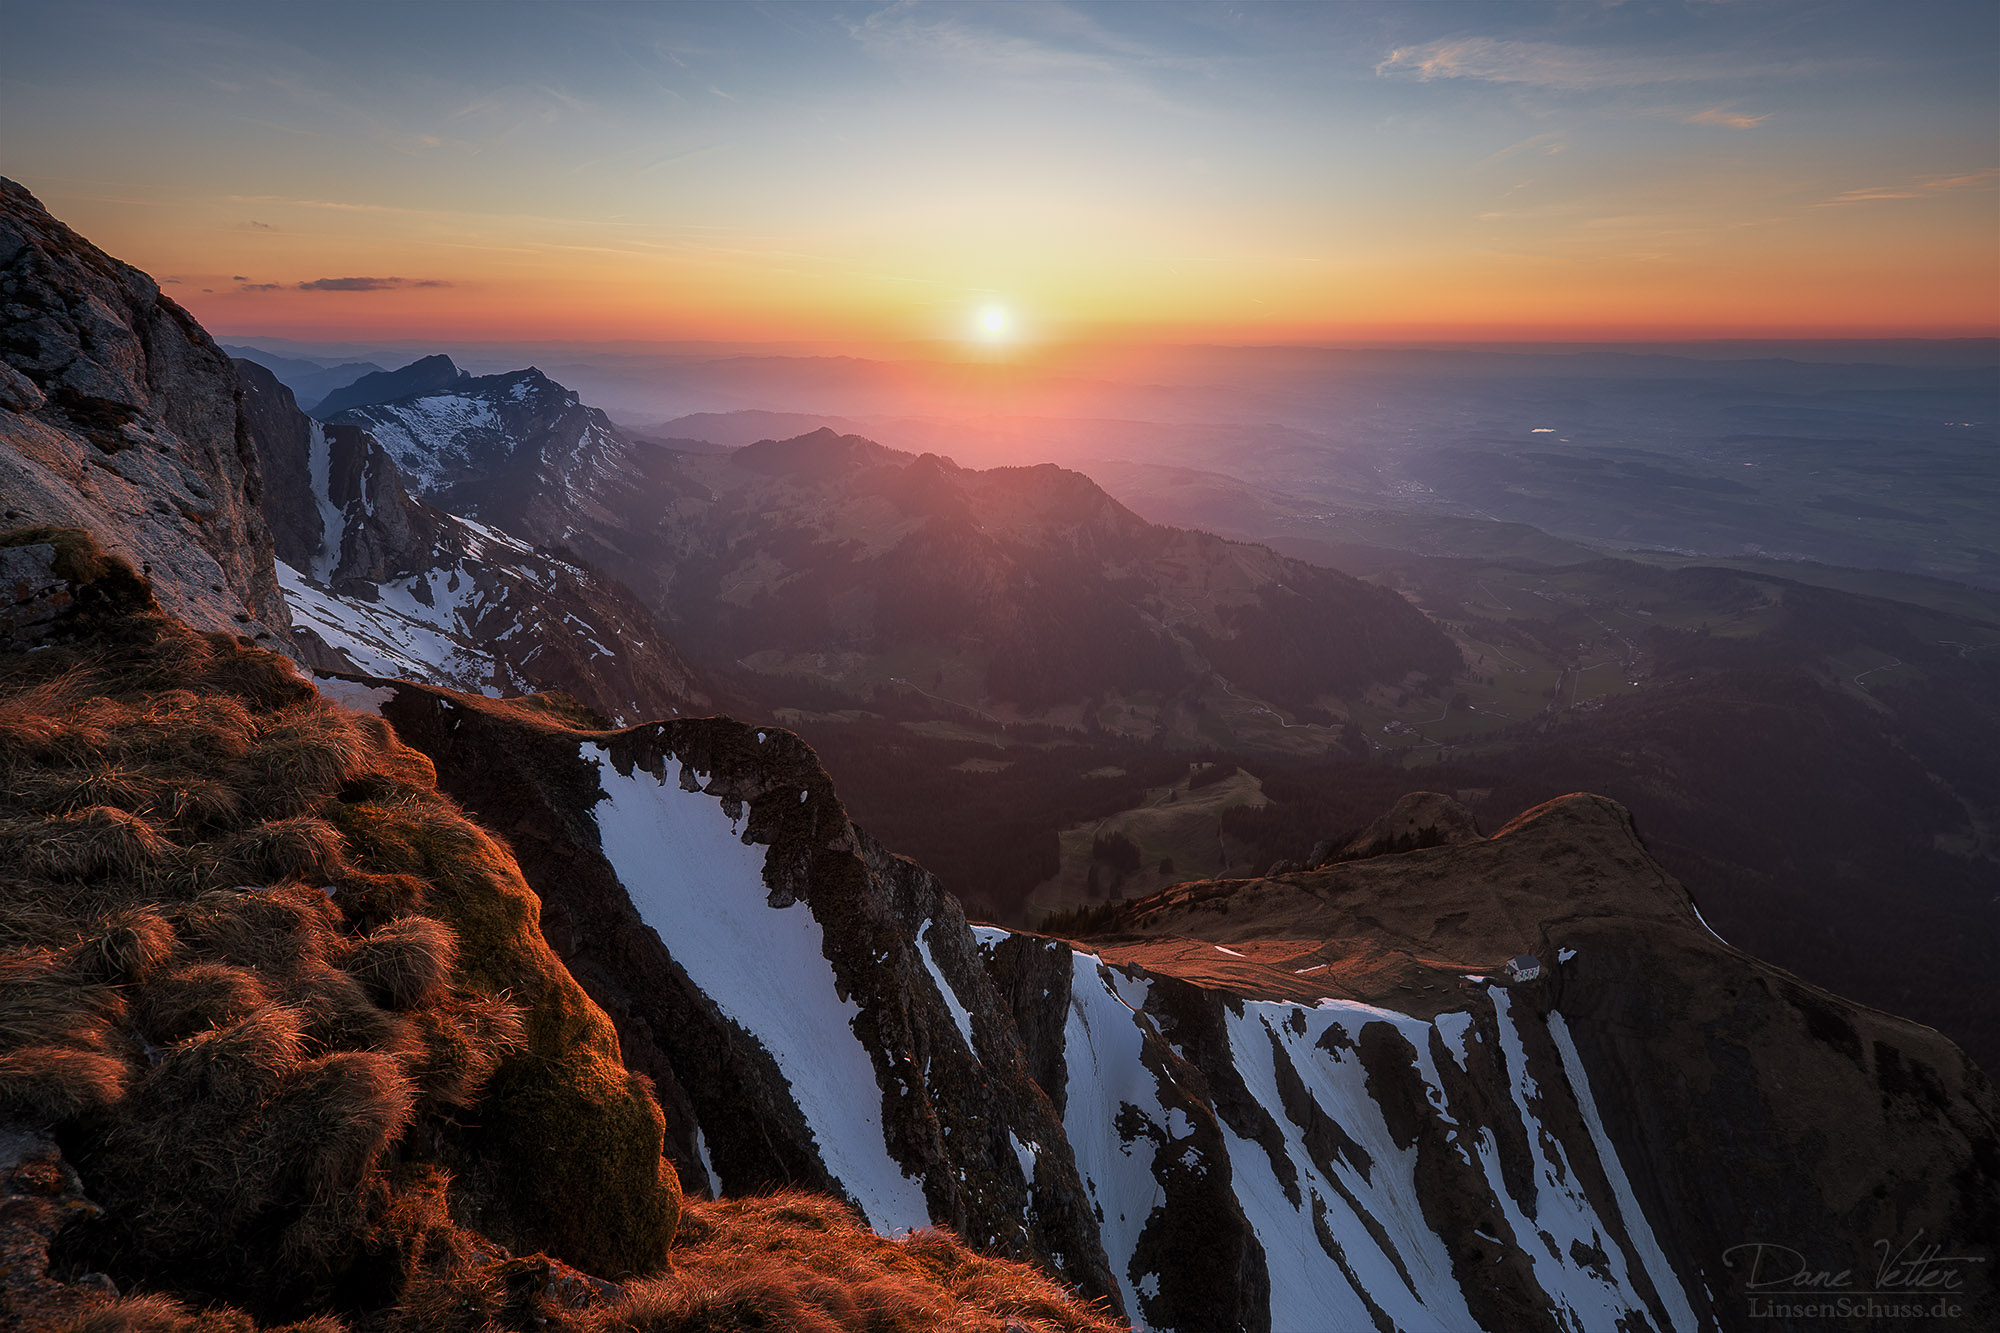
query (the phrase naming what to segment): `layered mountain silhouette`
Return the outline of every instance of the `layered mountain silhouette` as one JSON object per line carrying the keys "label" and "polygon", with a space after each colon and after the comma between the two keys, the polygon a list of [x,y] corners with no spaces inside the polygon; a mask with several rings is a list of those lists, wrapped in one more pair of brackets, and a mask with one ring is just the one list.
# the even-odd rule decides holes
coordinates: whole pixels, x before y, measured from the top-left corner
{"label": "layered mountain silhouette", "polygon": [[477,379],[326,417],[368,430],[426,498],[538,542],[578,552],[637,591],[695,659],[771,677],[811,677],[864,702],[878,691],[911,690],[980,712],[1004,706],[1020,716],[1117,692],[1154,709],[1175,694],[1234,691],[1298,711],[1373,682],[1456,671],[1458,651],[1395,593],[1251,545],[1145,523],[1083,476],[1051,465],[973,472],[935,455],[913,456],[825,428],[788,440],[765,440],[722,454],[685,452],[624,438],[606,418],[533,369]]}
{"label": "layered mountain silhouette", "polygon": [[347,387],[363,376],[382,372],[384,368],[371,362],[342,362],[329,366],[319,361],[279,356],[259,348],[225,344],[220,348],[233,359],[250,361],[268,370],[291,390],[301,408],[311,408],[332,391]]}

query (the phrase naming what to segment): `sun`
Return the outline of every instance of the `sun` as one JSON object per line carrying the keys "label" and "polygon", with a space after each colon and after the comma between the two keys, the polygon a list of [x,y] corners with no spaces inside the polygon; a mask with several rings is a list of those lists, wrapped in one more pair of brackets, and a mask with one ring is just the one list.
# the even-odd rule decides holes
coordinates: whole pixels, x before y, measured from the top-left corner
{"label": "sun", "polygon": [[1000,307],[994,306],[983,309],[978,318],[978,329],[980,336],[990,341],[1003,339],[1007,336],[1010,322],[1007,311]]}

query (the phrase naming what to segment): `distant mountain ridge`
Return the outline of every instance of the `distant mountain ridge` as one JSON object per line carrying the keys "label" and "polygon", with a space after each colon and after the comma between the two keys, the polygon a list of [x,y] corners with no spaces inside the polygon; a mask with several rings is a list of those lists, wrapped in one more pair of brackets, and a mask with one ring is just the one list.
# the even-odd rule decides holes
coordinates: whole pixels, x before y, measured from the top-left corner
{"label": "distant mountain ridge", "polygon": [[252,346],[233,345],[224,343],[221,349],[233,359],[250,361],[269,370],[292,391],[302,409],[310,409],[329,393],[350,385],[364,376],[383,372],[385,368],[371,362],[346,362],[328,365],[320,361],[280,356]]}
{"label": "distant mountain ridge", "polygon": [[1002,705],[1031,712],[1141,694],[1128,724],[1161,730],[1198,725],[1169,702],[1233,689],[1330,722],[1327,697],[1410,676],[1447,677],[1459,668],[1458,652],[1432,624],[1394,593],[1256,547],[1144,523],[1082,475],[1051,466],[971,472],[935,455],[912,456],[826,427],[788,440],[761,440],[724,454],[695,454],[632,441],[601,414],[533,368],[345,411],[329,419],[367,428],[428,499],[539,543],[575,550],[637,591],[696,657],[778,678],[812,674],[862,702],[880,689],[911,691],[979,711]]}
{"label": "distant mountain ridge", "polygon": [[469,377],[445,354],[433,354],[394,370],[372,372],[328,393],[314,406],[312,414],[323,421],[350,409],[443,390]]}

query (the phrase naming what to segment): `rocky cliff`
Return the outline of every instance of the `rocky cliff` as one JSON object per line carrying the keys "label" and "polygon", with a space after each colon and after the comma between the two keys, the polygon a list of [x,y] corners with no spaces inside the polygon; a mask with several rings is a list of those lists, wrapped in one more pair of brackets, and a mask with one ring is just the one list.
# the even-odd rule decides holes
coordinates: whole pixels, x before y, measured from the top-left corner
{"label": "rocky cliff", "polygon": [[0,520],[8,525],[80,526],[155,581],[163,606],[190,625],[242,635],[291,652],[290,622],[270,558],[271,541],[262,507],[262,476],[232,365],[210,337],[145,274],[106,255],[51,216],[17,183],[0,179]]}
{"label": "rocky cliff", "polygon": [[[811,758],[787,733],[714,720],[593,734],[435,690],[370,681],[365,698],[438,766],[441,785],[510,837],[543,897],[549,939],[617,1023],[629,1054],[670,1093],[670,1140],[686,1177],[730,1192],[798,1179],[851,1196],[878,1226],[913,1225],[927,1212],[1113,1296],[1135,1321],[1157,1329],[1808,1327],[1752,1320],[1745,1244],[1767,1241],[1853,1269],[1881,1238],[1973,1255],[1992,1228],[2000,1108],[1985,1077],[1941,1036],[1809,987],[1717,941],[1614,804],[1580,795],[1538,809],[1497,834],[1265,880],[1179,886],[1135,905],[1090,947],[966,924],[917,867],[885,857],[846,818]],[[1542,976],[1510,985],[1501,964],[1523,950],[1538,955]],[[1967,1286],[1967,1309],[1992,1310],[1992,1288]]]}

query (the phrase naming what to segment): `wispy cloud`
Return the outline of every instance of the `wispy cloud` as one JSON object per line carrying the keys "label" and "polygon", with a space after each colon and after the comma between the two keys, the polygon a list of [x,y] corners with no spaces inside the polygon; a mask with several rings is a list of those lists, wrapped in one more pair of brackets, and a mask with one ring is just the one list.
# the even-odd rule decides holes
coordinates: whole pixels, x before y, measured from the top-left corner
{"label": "wispy cloud", "polygon": [[344,277],[317,279],[296,284],[296,291],[365,292],[411,288],[438,288],[452,286],[449,282],[438,280],[415,280],[398,277]]}
{"label": "wispy cloud", "polygon": [[1560,131],[1551,131],[1529,137],[1502,148],[1480,160],[1476,165],[1482,167],[1496,165],[1523,153],[1537,152],[1543,155],[1554,155],[1566,150],[1567,146],[1563,141],[1564,133]]}
{"label": "wispy cloud", "polygon": [[1038,29],[1031,33],[1007,31],[963,18],[960,13],[923,10],[907,1],[879,10],[847,30],[870,55],[899,63],[949,64],[1013,83],[1035,85],[1079,85],[1142,100],[1159,100],[1161,96],[1145,76],[1163,71],[1202,72],[1209,68],[1206,60],[1161,52],[1110,30],[1087,15],[1065,5],[1004,6],[995,12]]}
{"label": "wispy cloud", "polygon": [[1857,188],[1845,191],[1816,205],[1823,207],[1892,200],[1920,199],[2000,183],[2000,168],[1988,168],[1969,172],[1927,176],[1899,185]]}
{"label": "wispy cloud", "polygon": [[1625,87],[1767,77],[1805,72],[1807,65],[1719,59],[1711,54],[1692,56],[1629,53],[1547,43],[1473,37],[1440,40],[1394,50],[1375,67],[1382,77],[1409,77],[1424,81],[1457,79],[1525,85],[1563,91],[1587,91]]}
{"label": "wispy cloud", "polygon": [[1742,130],[1751,129],[1770,119],[1770,113],[1754,116],[1734,112],[1718,107],[1697,112],[1685,118],[1685,123],[1716,126]]}

